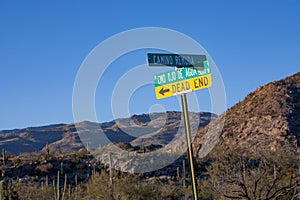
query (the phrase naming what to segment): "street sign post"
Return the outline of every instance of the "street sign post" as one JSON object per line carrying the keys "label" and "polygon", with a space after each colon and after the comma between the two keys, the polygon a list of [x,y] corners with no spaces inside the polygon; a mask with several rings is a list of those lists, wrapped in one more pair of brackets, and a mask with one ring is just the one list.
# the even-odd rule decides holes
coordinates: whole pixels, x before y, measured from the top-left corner
{"label": "street sign post", "polygon": [[203,67],[203,62],[207,60],[206,56],[204,55],[183,54],[168,54],[152,53],[148,53],[147,56],[148,65],[151,66],[163,66],[182,67],[192,67],[196,68]]}
{"label": "street sign post", "polygon": [[175,70],[173,70],[154,75],[154,84],[155,88],[156,98],[159,99],[165,98],[181,94],[181,98],[183,114],[188,152],[188,156],[189,160],[192,183],[193,195],[193,199],[197,200],[197,190],[194,170],[193,157],[193,152],[191,143],[191,139],[190,126],[188,114],[188,108],[186,96],[186,93],[210,87],[212,86],[212,78],[210,72],[210,68],[207,60],[205,55],[175,54],[159,54],[147,53],[148,66],[165,66],[182,67]]}
{"label": "street sign post", "polygon": [[193,197],[194,200],[197,200],[197,186],[195,178],[194,168],[194,164],[192,144],[191,138],[190,127],[188,112],[188,109],[186,95],[185,93],[181,95],[181,99],[182,105],[183,115],[185,127],[186,138],[188,150],[188,158],[189,160],[191,177],[192,181]]}

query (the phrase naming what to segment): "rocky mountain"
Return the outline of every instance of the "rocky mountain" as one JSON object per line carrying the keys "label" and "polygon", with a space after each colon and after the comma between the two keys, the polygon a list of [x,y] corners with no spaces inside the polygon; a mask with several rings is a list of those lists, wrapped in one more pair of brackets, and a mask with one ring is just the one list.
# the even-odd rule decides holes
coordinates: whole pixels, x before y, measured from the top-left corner
{"label": "rocky mountain", "polygon": [[[218,117],[210,113],[190,113],[191,128],[198,130],[193,143],[194,148],[194,152],[203,157],[217,142],[227,144],[233,147],[243,147],[252,150],[265,148],[266,149],[275,150],[281,148],[288,148],[294,150],[299,151],[300,141],[300,106],[299,102],[300,92],[300,72],[287,78],[269,83],[246,96],[244,100],[240,102]],[[45,126],[11,130],[0,131],[0,147],[16,155],[26,152],[33,152],[42,150],[48,144],[49,148],[68,152],[80,149],[84,147],[83,143],[91,148],[97,148],[99,145],[104,146],[111,142],[116,143],[123,142],[129,148],[143,146],[152,146],[154,148],[166,145],[176,137],[176,133],[183,132],[182,127],[181,112],[168,112],[164,113],[157,113],[134,115],[128,118],[124,118],[104,123],[82,122],[74,124],[60,124]],[[175,152],[180,148],[186,147],[183,140],[179,140],[178,144],[174,143],[171,147],[171,151]],[[97,140],[93,141],[97,136]]]}
{"label": "rocky mountain", "polygon": [[[210,144],[208,143],[216,143],[220,144],[224,143],[232,147],[232,148],[241,147],[251,150],[276,150],[280,148],[293,151],[299,151],[300,143],[300,72],[281,80],[272,82],[261,87],[246,96],[245,99],[234,106],[226,112],[211,122],[210,125],[200,129],[197,134],[193,144],[195,150],[194,152],[201,157],[208,152],[201,148]],[[224,126],[222,130],[219,130],[218,126],[223,123],[221,122],[224,121]],[[220,133],[214,134],[219,131]]]}
{"label": "rocky mountain", "polygon": [[[179,127],[181,119],[181,112],[167,112],[165,113],[155,113],[138,115],[134,115],[128,118],[118,119],[110,122],[100,123],[95,123],[86,121],[74,124],[60,124],[45,126],[11,130],[6,130],[0,131],[0,148],[17,155],[26,152],[34,152],[41,151],[48,144],[49,148],[66,152],[78,150],[84,147],[83,143],[90,146],[90,148],[95,148],[106,145],[111,142],[116,143],[120,142],[129,143],[134,146],[147,145],[155,144],[156,145],[163,145],[168,143],[174,136]],[[214,114],[201,112],[202,113],[190,113],[191,123],[197,129],[208,124],[210,120],[216,117]],[[194,119],[200,119],[200,123],[196,120]],[[92,138],[98,138],[95,140]]]}

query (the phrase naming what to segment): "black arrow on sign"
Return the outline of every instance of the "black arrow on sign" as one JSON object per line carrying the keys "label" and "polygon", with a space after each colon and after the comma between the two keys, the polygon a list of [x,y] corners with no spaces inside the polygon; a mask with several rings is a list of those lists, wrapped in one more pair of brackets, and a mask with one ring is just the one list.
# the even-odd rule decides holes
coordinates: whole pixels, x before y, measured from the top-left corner
{"label": "black arrow on sign", "polygon": [[159,93],[164,96],[165,93],[171,91],[169,89],[165,89],[165,91],[162,87],[160,91],[159,92]]}

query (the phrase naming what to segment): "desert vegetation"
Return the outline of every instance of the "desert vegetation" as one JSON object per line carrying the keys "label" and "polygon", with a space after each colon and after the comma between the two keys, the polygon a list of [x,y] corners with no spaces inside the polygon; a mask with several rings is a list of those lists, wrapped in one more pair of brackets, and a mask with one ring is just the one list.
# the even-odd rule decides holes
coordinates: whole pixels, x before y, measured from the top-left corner
{"label": "desert vegetation", "polygon": [[[14,156],[3,150],[1,162],[2,175],[0,185],[0,191],[1,199],[44,199],[63,200],[74,199],[130,199],[192,199],[187,159],[183,156],[166,169],[161,169],[159,173],[131,174],[115,170],[103,165],[92,157],[85,149],[70,153],[64,153],[47,149],[42,152],[36,153],[30,153]],[[202,159],[197,160],[196,170],[199,199],[300,199],[300,170],[299,155],[287,149],[274,152],[257,150],[251,151],[243,149],[234,149],[224,145],[217,145],[209,155]]]}

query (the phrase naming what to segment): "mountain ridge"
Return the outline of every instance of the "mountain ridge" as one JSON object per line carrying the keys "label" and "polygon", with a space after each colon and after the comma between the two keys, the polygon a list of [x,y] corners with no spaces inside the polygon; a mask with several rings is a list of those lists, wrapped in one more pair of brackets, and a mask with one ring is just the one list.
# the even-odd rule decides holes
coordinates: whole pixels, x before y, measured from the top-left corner
{"label": "mountain ridge", "polygon": [[[111,142],[123,142],[127,143],[132,142],[143,134],[145,134],[157,131],[158,136],[163,134],[159,130],[162,122],[164,121],[171,126],[174,131],[180,125],[176,123],[181,120],[181,112],[175,111],[168,111],[165,113],[156,113],[133,115],[128,118],[121,118],[107,122],[100,123],[85,121],[69,124],[65,124],[61,123],[42,126],[30,127],[20,129],[4,130],[0,130],[0,148],[17,155],[23,153],[39,151],[45,149],[46,145],[52,149],[68,152],[78,150],[85,147],[83,143],[84,137],[80,136],[78,134],[78,129],[85,129],[82,134],[84,136],[86,133],[97,134],[101,128],[102,131]],[[195,113],[191,112],[191,115],[200,115],[202,120],[202,125],[208,124],[211,118],[215,118],[217,115],[206,112]],[[164,144],[168,142],[166,140],[172,138],[172,131],[169,131],[169,136],[164,140],[155,142],[157,144]],[[141,145],[138,139],[133,145]],[[156,138],[148,141],[148,143],[153,142]]]}

